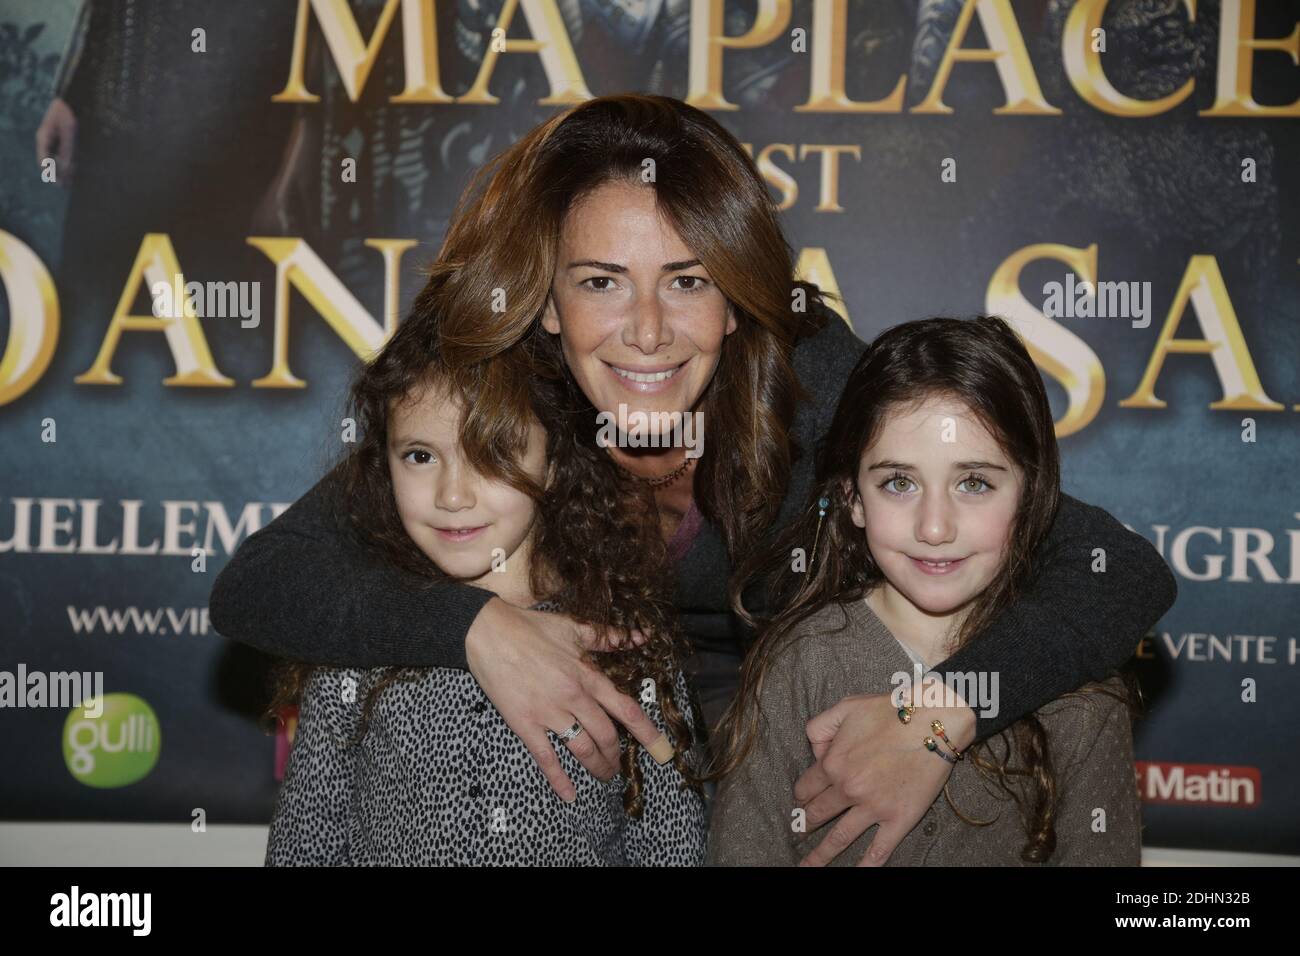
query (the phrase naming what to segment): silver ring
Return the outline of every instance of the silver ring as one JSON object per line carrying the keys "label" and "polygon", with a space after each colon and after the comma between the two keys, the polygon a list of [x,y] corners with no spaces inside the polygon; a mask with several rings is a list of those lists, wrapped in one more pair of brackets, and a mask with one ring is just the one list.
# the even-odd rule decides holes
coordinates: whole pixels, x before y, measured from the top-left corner
{"label": "silver ring", "polygon": [[579,722],[575,721],[571,727],[564,731],[557,734],[561,741],[567,742],[577,737],[583,732],[583,728]]}

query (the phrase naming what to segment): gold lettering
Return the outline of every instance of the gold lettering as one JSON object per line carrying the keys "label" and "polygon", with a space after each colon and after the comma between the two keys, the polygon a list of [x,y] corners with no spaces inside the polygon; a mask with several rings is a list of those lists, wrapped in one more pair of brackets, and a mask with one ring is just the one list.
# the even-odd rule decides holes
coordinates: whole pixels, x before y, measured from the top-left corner
{"label": "gold lettering", "polygon": [[275,312],[273,342],[273,365],[268,374],[252,383],[255,388],[305,388],[307,383],[293,375],[288,364],[288,312],[290,285],[298,290],[359,357],[369,361],[397,326],[398,270],[401,254],[418,243],[414,240],[366,240],[366,245],[381,251],[385,262],[385,322],[382,328],[305,242],[297,238],[250,237],[247,242],[264,253],[276,266]]}
{"label": "gold lettering", "polygon": [[[562,18],[553,0],[522,0],[523,12],[533,39],[505,39],[504,52],[537,53],[551,89],[550,95],[538,101],[539,105],[575,105],[593,97],[582,75]],[[457,102],[469,104],[498,104],[500,100],[487,92],[488,84],[500,54],[490,44],[472,88]],[[496,28],[506,33],[521,0],[506,0],[496,22]]]}
{"label": "gold lettering", "polygon": [[[1092,47],[1091,39],[1094,30],[1099,29],[1109,0],[1079,0],[1069,14],[1062,38],[1064,66],[1072,85],[1083,100],[1097,109],[1115,116],[1137,118],[1154,116],[1172,109],[1193,93],[1194,80],[1189,78],[1179,89],[1168,95],[1154,100],[1141,100],[1129,97],[1116,90],[1104,73],[1100,56]],[[1196,17],[1195,0],[1182,0],[1190,21]]]}
{"label": "gold lettering", "polygon": [[[428,91],[433,97],[425,102],[452,102],[436,85],[436,44],[424,51],[420,62],[413,64],[409,55],[426,38],[424,29],[408,29],[419,21],[418,0],[389,0],[381,12],[374,31],[368,43],[364,41],[347,0],[300,0],[295,25],[295,40],[291,58],[290,73],[285,89],[272,97],[272,102],[319,102],[320,97],[307,90],[304,79],[309,9],[315,12],[328,50],[339,73],[341,81],[350,100],[355,103],[360,97],[400,3],[408,7],[403,22],[409,33],[404,39],[407,58],[408,87],[403,96],[413,92],[414,77],[424,77],[425,56],[433,56],[434,88]],[[426,15],[432,20],[432,9]]]}
{"label": "gold lettering", "polygon": [[124,331],[163,332],[176,366],[176,374],[163,380],[165,386],[232,387],[235,383],[216,368],[189,295],[181,295],[172,307],[181,314],[161,317],[131,315],[130,311],[143,283],[153,302],[152,290],[160,283],[169,287],[184,288],[185,282],[177,256],[167,234],[148,233],[144,237],[98,355],[91,367],[73,380],[78,384],[117,385],[124,381],[111,371],[110,364]]}
{"label": "gold lettering", "polygon": [[[1212,255],[1195,255],[1190,260],[1143,378],[1133,395],[1118,404],[1125,408],[1164,408],[1167,404],[1154,396],[1154,386],[1167,356],[1172,353],[1209,354],[1224,391],[1224,398],[1211,404],[1210,409],[1249,410],[1284,410],[1284,406],[1271,400],[1264,392],[1243,336],[1216,260]],[[1174,339],[1175,334],[1189,302],[1206,337],[1202,339]]]}
{"label": "gold lettering", "polygon": [[754,24],[747,33],[735,36],[723,35],[725,3],[720,0],[692,0],[690,32],[687,103],[700,109],[717,110],[738,110],[737,106],[723,97],[723,51],[729,49],[751,49],[766,45],[782,34],[790,18],[791,0],[758,0]]}
{"label": "gold lettering", "polygon": [[816,212],[842,212],[845,210],[838,203],[839,159],[840,153],[849,153],[860,161],[861,155],[859,145],[810,145],[806,144],[801,147],[800,160],[804,159],[810,153],[821,153],[821,187],[820,200]]}
{"label": "gold lettering", "polygon": [[1096,284],[1098,245],[1080,248],[1057,244],[1043,243],[1029,245],[1014,252],[995,270],[986,293],[986,309],[989,314],[1001,316],[1015,329],[1036,365],[1059,382],[1067,394],[1067,409],[1054,428],[1058,438],[1080,431],[1095,418],[1104,400],[1105,371],[1098,357],[1086,343],[1068,329],[1047,317],[1027,300],[1020,289],[1020,274],[1029,263],[1041,259],[1054,259],[1065,263],[1080,280]]}
{"label": "gold lettering", "polygon": [[[782,199],[776,206],[779,211],[789,210],[796,203],[798,195],[798,186],[796,180],[785,170],[777,166],[771,159],[772,154],[778,152],[786,156],[791,162],[795,161],[795,153],[793,144],[772,143],[763,148],[756,161],[756,167],[765,182],[781,191]],[[753,144],[742,144],[748,154],[753,157]]]}
{"label": "gold lettering", "polygon": [[1288,53],[1293,63],[1300,65],[1300,22],[1288,37],[1261,39],[1254,37],[1255,0],[1223,0],[1221,14],[1215,103],[1211,109],[1202,111],[1198,115],[1221,117],[1300,117],[1300,100],[1285,106],[1265,106],[1254,101],[1252,91],[1252,73],[1254,52],[1272,50]]}
{"label": "gold lettering", "polygon": [[797,112],[859,113],[898,113],[902,110],[907,78],[905,74],[900,76],[892,92],[882,99],[866,102],[850,100],[845,91],[845,47],[847,36],[847,13],[846,0],[815,0],[812,33],[811,82],[808,102],[794,108]]}
{"label": "gold lettering", "polygon": [[[942,102],[942,95],[956,62],[994,62],[1007,97],[1006,104],[992,111],[998,115],[1059,115],[1061,111],[1046,102],[1039,86],[1021,34],[1007,0],[967,0],[961,12],[929,93],[911,112],[923,114],[948,114],[954,111]],[[975,15],[979,16],[981,26],[990,44],[989,49],[962,49],[961,45]]]}
{"label": "gold lettering", "polygon": [[48,270],[29,247],[10,233],[0,230],[0,280],[9,302],[9,333],[4,353],[0,360],[0,405],[8,404],[26,392],[38,381],[50,364],[59,336],[60,314],[57,292]]}

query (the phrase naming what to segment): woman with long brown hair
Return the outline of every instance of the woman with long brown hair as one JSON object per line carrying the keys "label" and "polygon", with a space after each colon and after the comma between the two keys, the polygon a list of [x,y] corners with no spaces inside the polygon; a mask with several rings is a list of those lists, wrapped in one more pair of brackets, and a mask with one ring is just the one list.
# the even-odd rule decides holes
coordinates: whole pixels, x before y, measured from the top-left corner
{"label": "woman with long brown hair", "polygon": [[[747,631],[731,610],[728,587],[733,567],[796,514],[812,480],[811,451],[864,344],[825,306],[816,287],[795,280],[793,258],[765,184],[745,150],[714,118],[675,99],[630,94],[593,99],[542,123],[483,169],[458,208],[434,268],[470,307],[449,317],[444,346],[449,364],[472,363],[518,345],[545,365],[562,364],[564,380],[587,405],[574,430],[597,429],[602,420],[649,420],[653,445],[624,432],[605,451],[619,467],[649,489],[674,569],[674,602],[697,652],[688,664],[710,722],[734,693]],[[586,768],[599,777],[612,776],[618,763],[616,721],[646,746],[660,733],[635,703],[582,660],[582,647],[596,640],[590,629],[561,615],[512,608],[484,590],[460,584],[415,590],[410,580],[370,561],[343,534],[318,488],[245,542],[219,577],[211,599],[212,622],[223,634],[283,656],[361,666],[431,664],[469,669],[560,794],[573,795],[546,734],[580,724],[584,732],[566,743]],[[1174,579],[1153,547],[1106,514],[1065,497],[1047,544],[1051,573],[939,669],[1003,673],[999,716],[979,716],[967,706],[938,710],[960,745],[988,736],[1068,690],[1112,673],[1175,598]],[[798,785],[811,822],[824,822],[850,807],[882,826],[871,855],[879,863],[924,813],[947,778],[931,755],[912,752],[885,696],[845,701],[816,726],[834,760],[820,761]],[[665,416],[702,413],[706,439],[701,449],[662,440]],[[1095,546],[1106,549],[1112,571],[1089,592],[1073,585],[1091,576],[1085,558]],[[837,824],[827,854],[852,842]],[[909,788],[882,785],[902,777]]]}
{"label": "woman with long brown hair", "polygon": [[[1064,696],[960,753],[946,738],[946,727],[914,721],[907,711],[924,693],[923,671],[979,637],[1032,581],[1060,502],[1059,457],[1047,393],[1030,357],[1010,327],[996,317],[971,320],[933,319],[891,327],[872,342],[849,379],[822,447],[808,506],[777,540],[738,570],[738,585],[752,579],[765,586],[775,609],[760,621],[741,605],[738,612],[761,633],[745,662],[740,692],[724,719],[715,773],[723,778],[712,812],[709,859],[720,865],[794,865],[813,849],[812,835],[797,823],[793,784],[817,758],[803,728],[809,719],[848,696],[895,692],[901,720],[917,743],[954,767],[947,787],[889,860],[896,865],[1002,865],[1026,863],[1138,865],[1140,857],[1140,814],[1125,684],[1118,676]],[[965,693],[997,689],[967,684]]]}

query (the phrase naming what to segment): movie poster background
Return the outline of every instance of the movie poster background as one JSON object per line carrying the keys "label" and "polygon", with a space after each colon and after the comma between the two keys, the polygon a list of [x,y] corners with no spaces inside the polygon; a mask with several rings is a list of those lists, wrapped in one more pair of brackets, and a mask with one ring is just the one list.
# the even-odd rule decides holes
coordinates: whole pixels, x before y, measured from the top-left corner
{"label": "movie poster background", "polygon": [[[0,407],[0,669],[99,671],[140,728],[153,721],[143,777],[119,786],[75,774],[67,708],[0,709],[5,761],[0,804],[3,819],[189,821],[198,807],[210,822],[266,822],[274,795],[277,740],[258,727],[265,661],[213,632],[205,613],[212,582],[236,544],[302,494],[342,452],[339,425],[346,379],[419,288],[419,265],[435,254],[455,201],[478,165],[561,106],[541,105],[552,84],[536,52],[501,53],[487,86],[497,104],[395,104],[407,81],[398,14],[354,102],[311,10],[302,75],[316,102],[276,102],[292,74],[297,2],[0,2],[0,331],[9,341]],[[1041,96],[1059,115],[1001,115],[1008,91],[992,63],[957,63],[941,97],[952,113],[921,113],[963,5],[949,0],[851,0],[828,42],[844,49],[846,97],[878,101],[902,82],[903,107],[883,113],[807,111],[812,53],[792,50],[791,29],[812,27],[813,4],[796,2],[773,42],[722,53],[725,109],[713,113],[759,156],[807,276],[842,293],[847,318],[864,340],[899,322],[931,315],[1006,314],[1032,341],[1059,420],[1065,491],[1104,508],[1157,545],[1179,579],[1180,598],[1138,651],[1151,713],[1137,725],[1147,845],[1300,853],[1300,827],[1294,814],[1300,647],[1300,237],[1297,116],[1205,117],[1217,97],[1221,4],[1201,1],[1191,23],[1182,3],[1113,2],[1105,14],[1105,75],[1130,98],[1154,100],[1195,82],[1185,102],[1150,118],[1116,117],[1083,100],[1067,77],[1062,42],[1072,2],[1011,2]],[[559,18],[591,95],[632,90],[689,96],[692,8],[685,0],[531,3]],[[187,280],[260,283],[260,324],[206,314],[191,338],[126,328],[97,372],[116,313],[151,314],[145,285],[128,283],[141,249],[171,249]],[[440,86],[462,98],[478,78],[501,1],[435,3]],[[1099,280],[1150,284],[1149,320],[1042,316],[1045,284],[1091,268]],[[57,87],[79,118],[71,188],[42,180],[33,137]],[[277,346],[277,246],[268,236],[301,239],[340,318],[336,326],[295,286]],[[1259,104],[1285,106],[1300,101],[1300,68],[1284,51],[1258,50],[1250,87]],[[1254,36],[1283,39],[1295,31],[1300,4],[1259,0]],[[735,37],[752,30],[757,3],[725,2],[722,32]],[[53,340],[49,364],[18,388],[22,349]],[[386,4],[359,0],[346,5],[367,43]],[[516,11],[506,37],[528,38],[530,19]],[[988,46],[979,16],[962,46]],[[1161,334],[1214,346],[1161,347]],[[192,52],[194,28],[205,29],[206,53]],[[356,182],[339,177],[347,158],[356,160]],[[206,567],[195,571],[193,547],[206,548]],[[1195,789],[1225,772],[1232,785]],[[1186,281],[1186,308],[1170,311]]]}

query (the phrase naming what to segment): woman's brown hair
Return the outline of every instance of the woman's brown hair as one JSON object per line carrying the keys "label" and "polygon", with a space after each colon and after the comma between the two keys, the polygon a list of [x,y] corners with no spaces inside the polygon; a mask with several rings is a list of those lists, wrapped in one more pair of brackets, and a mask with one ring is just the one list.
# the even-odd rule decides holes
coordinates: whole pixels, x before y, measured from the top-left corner
{"label": "woman's brown hair", "polygon": [[[1016,598],[1037,573],[1039,548],[1055,519],[1060,497],[1059,455],[1048,397],[1034,363],[1012,329],[1000,318],[980,317],[970,320],[939,318],[905,323],[886,330],[866,350],[848,379],[829,430],[819,445],[816,475],[806,508],[777,539],[738,569],[730,595],[734,610],[760,633],[744,664],[740,693],[723,719],[720,748],[711,776],[722,777],[744,762],[761,727],[760,693],[771,661],[797,643],[800,623],[826,606],[860,600],[886,579],[868,550],[864,531],[852,522],[846,486],[856,489],[860,458],[879,436],[888,416],[940,396],[964,404],[1023,473],[1021,496],[999,573],[973,602],[952,642],[954,650],[977,638]],[[1044,862],[1055,849],[1056,777],[1047,736],[1039,719],[1030,713],[998,736],[967,749],[972,761],[1017,801],[1029,837],[1021,856],[1028,862]],[[745,606],[745,592],[757,584],[765,589],[771,612],[756,614]],[[810,549],[818,542],[805,571],[792,571],[791,555],[797,548]],[[817,502],[824,497],[830,502],[819,534],[817,530]],[[1098,684],[1084,690],[1111,693]],[[1009,785],[1016,778],[1028,784],[1023,788]]]}
{"label": "woman's brown hair", "polygon": [[781,230],[777,210],[757,169],[738,141],[708,114],[669,97],[628,94],[591,99],[539,125],[483,167],[463,196],[432,270],[444,280],[432,294],[441,302],[456,301],[458,308],[444,308],[443,349],[448,363],[463,367],[522,344],[538,363],[574,391],[583,415],[574,427],[594,430],[597,416],[566,369],[558,337],[545,332],[540,321],[550,296],[565,215],[577,201],[608,182],[633,182],[654,190],[659,208],[731,303],[739,326],[726,340],[718,367],[697,408],[714,439],[696,466],[693,495],[700,511],[721,534],[733,561],[749,551],[773,522],[786,493],[792,463],[800,453],[789,431],[797,401],[804,396],[792,365],[794,342],[824,325],[826,314],[817,307],[825,296],[814,284],[793,280],[793,253]]}
{"label": "woman's brown hair", "polygon": [[[620,641],[619,650],[587,654],[590,661],[627,695],[641,698],[650,679],[676,749],[675,764],[687,782],[699,786],[686,759],[694,738],[673,685],[684,652],[670,594],[673,577],[664,546],[642,487],[623,476],[586,426],[591,420],[574,407],[571,390],[553,375],[538,375],[532,356],[519,345],[495,351],[480,346],[469,350],[477,359],[449,362],[441,335],[445,322],[440,303],[455,305],[455,298],[437,294],[447,275],[434,271],[406,318],[377,356],[358,371],[350,392],[350,412],[357,424],[358,440],[332,475],[339,510],[349,531],[386,562],[429,584],[448,578],[407,535],[398,512],[388,462],[388,420],[395,402],[416,401],[429,387],[458,401],[463,411],[459,437],[464,455],[481,475],[510,484],[537,501],[530,579],[533,593],[555,603],[561,611]],[[298,701],[313,667],[288,661],[280,666],[269,716]],[[622,771],[628,782],[623,803],[629,815],[640,816],[642,805],[638,741],[623,732]],[[549,474],[544,488],[519,467],[534,420],[544,427]],[[419,679],[423,668],[389,668],[366,697],[359,740],[363,737],[380,693],[395,681]],[[626,638],[637,629],[647,638],[639,647]]]}

